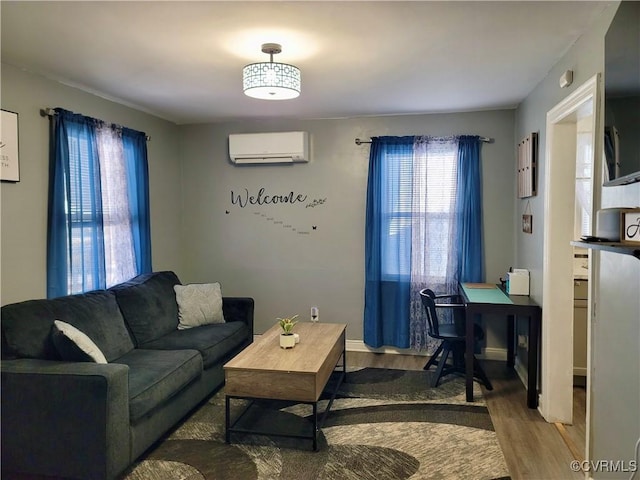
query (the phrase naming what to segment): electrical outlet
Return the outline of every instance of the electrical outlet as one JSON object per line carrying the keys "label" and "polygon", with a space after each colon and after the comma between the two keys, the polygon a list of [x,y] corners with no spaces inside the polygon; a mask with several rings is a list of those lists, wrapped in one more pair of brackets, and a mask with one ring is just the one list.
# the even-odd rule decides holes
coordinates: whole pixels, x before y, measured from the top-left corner
{"label": "electrical outlet", "polygon": [[518,347],[525,349],[528,349],[528,336],[526,335],[518,335]]}

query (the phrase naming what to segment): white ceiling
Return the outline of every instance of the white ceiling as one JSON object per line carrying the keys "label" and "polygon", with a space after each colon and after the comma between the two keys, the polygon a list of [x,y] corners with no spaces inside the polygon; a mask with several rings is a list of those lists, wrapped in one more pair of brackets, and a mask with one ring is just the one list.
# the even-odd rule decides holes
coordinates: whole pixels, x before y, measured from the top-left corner
{"label": "white ceiling", "polygon": [[[258,1],[32,2],[1,1],[1,60],[6,63],[52,78],[180,124],[252,118],[334,118],[373,115],[409,114],[513,108],[522,101],[611,2],[591,1],[486,2],[374,1]],[[269,60],[261,51],[261,43],[279,42],[284,50],[273,60],[297,65],[302,71],[302,95],[296,99],[283,101],[256,100],[243,96],[241,72],[244,64]]]}

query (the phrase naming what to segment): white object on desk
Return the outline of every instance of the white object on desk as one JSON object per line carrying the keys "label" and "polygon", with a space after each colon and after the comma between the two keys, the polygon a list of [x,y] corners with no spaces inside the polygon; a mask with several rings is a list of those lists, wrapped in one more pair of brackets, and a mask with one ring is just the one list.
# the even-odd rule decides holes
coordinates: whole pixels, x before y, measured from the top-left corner
{"label": "white object on desk", "polygon": [[605,239],[612,242],[616,242],[620,241],[620,208],[609,208],[598,210],[596,216],[596,236],[602,239]]}
{"label": "white object on desk", "polygon": [[506,290],[509,295],[529,295],[529,271],[525,269],[513,269],[512,271],[507,273]]}

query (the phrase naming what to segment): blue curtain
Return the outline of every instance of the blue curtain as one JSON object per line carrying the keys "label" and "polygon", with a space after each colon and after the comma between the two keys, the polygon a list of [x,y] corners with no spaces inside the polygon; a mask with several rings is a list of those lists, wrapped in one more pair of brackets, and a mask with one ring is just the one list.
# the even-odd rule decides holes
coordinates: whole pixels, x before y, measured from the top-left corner
{"label": "blue curtain", "polygon": [[408,187],[403,182],[403,178],[411,178],[414,136],[405,137],[373,137],[371,145],[368,178],[366,210],[365,245],[365,283],[364,342],[368,345],[376,348],[386,344],[408,349],[410,336],[409,326],[410,296],[411,232],[410,221],[406,222],[401,218],[391,216],[391,212],[398,211],[401,190]]}
{"label": "blue curtain", "polygon": [[[82,272],[79,288],[85,291],[104,285],[105,273],[100,175],[94,120],[62,109],[57,109],[52,119],[53,143],[51,151],[48,226],[47,279],[47,297],[52,298],[70,293],[73,272]],[[81,261],[75,260],[71,253],[72,246],[78,250]]]}
{"label": "blue curtain", "polygon": [[481,139],[477,136],[459,136],[458,141],[458,159],[457,176],[455,245],[458,258],[458,278],[460,282],[484,282],[484,255],[482,221],[482,182],[480,166],[480,159]]}
{"label": "blue curtain", "polygon": [[[482,199],[480,165],[480,136],[466,136],[442,138],[408,136],[404,137],[374,137],[371,144],[367,191],[365,237],[365,283],[364,340],[367,345],[376,348],[386,345],[402,348],[425,348],[428,342],[421,341],[424,319],[423,307],[412,305],[412,289],[423,288],[422,282],[434,280],[424,270],[425,256],[433,263],[442,242],[452,247],[443,255],[443,262],[455,261],[435,269],[448,272],[439,281],[444,285],[466,282],[484,282],[484,259],[482,223]],[[432,224],[437,215],[428,216],[431,230],[424,232],[420,229],[418,218],[425,218],[425,211],[412,212],[414,205],[410,199],[425,195],[423,178],[429,174],[429,155],[435,156],[437,163],[440,158],[439,144],[447,144],[452,166],[456,169],[455,184],[455,197],[450,205],[451,237],[441,238],[432,236],[442,229]],[[431,153],[418,155],[419,141],[432,142]],[[430,265],[427,272],[433,271],[434,267]]]}
{"label": "blue curtain", "polygon": [[123,148],[128,179],[127,183],[130,209],[133,242],[136,264],[137,273],[146,273],[151,272],[151,249],[150,226],[148,166],[147,153],[147,142],[145,133],[123,128],[122,132]]}
{"label": "blue curtain", "polygon": [[[98,120],[57,108],[51,122],[50,169],[47,256],[47,296],[50,298],[107,287],[108,269],[105,252],[105,236],[100,157],[97,131],[106,125]],[[132,229],[131,233],[136,266],[130,270],[140,273],[151,272],[151,259],[148,190],[148,171],[145,133],[115,126],[108,126],[118,132],[112,139],[121,135],[122,151],[126,172],[126,185]]]}

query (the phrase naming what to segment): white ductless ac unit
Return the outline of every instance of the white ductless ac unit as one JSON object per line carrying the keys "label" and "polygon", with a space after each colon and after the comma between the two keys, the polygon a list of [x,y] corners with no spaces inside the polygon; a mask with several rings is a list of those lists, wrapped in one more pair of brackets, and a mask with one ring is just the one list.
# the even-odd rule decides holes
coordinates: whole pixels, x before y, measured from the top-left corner
{"label": "white ductless ac unit", "polygon": [[236,164],[273,164],[309,162],[309,151],[308,132],[295,131],[293,132],[257,133],[249,134],[229,134],[229,153],[231,161]]}

